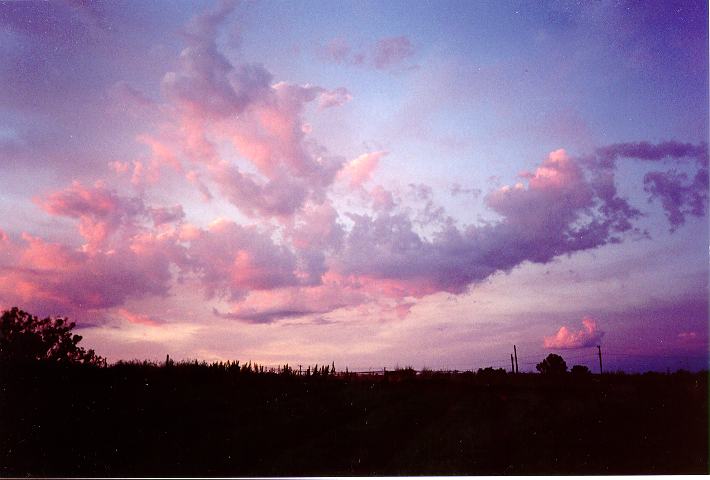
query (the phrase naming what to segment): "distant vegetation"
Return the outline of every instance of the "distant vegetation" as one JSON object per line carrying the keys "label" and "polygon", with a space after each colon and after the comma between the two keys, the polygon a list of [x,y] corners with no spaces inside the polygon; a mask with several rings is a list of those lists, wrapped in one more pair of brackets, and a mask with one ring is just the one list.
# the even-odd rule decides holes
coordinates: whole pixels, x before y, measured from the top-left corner
{"label": "distant vegetation", "polygon": [[490,367],[471,372],[416,371],[409,366],[373,375],[357,375],[330,364],[295,368],[289,365],[273,368],[252,363],[183,361],[106,363],[94,353],[77,347],[81,339],[71,335],[71,323],[40,320],[16,309],[3,314],[0,332],[0,476],[238,476],[476,474],[667,474],[708,473],[708,372],[634,375],[616,374],[594,375],[584,366],[575,365],[568,374],[562,357],[550,355],[537,366],[541,374],[512,374]]}

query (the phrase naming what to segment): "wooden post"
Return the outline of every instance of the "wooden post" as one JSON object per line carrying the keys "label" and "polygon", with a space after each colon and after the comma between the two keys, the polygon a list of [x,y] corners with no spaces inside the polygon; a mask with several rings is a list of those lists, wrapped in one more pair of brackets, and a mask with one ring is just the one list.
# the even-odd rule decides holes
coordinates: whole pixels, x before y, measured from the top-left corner
{"label": "wooden post", "polygon": [[515,373],[515,369],[514,360],[513,354],[510,354],[511,362],[511,373]]}
{"label": "wooden post", "polygon": [[517,350],[516,345],[514,345],[514,349],[515,367],[515,372],[516,374],[519,373],[518,364],[517,354]]}
{"label": "wooden post", "polygon": [[602,361],[602,356],[601,349],[600,345],[597,345],[598,350],[599,366],[600,370],[600,374],[603,374]]}

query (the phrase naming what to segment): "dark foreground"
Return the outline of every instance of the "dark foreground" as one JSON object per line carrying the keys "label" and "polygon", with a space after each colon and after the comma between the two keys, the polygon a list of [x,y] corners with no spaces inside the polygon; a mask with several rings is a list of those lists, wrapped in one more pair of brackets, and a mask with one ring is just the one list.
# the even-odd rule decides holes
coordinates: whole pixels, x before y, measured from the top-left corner
{"label": "dark foreground", "polygon": [[539,375],[412,374],[407,372],[392,373],[385,378],[247,374],[233,369],[195,365],[154,366],[137,364],[104,368],[43,366],[3,368],[0,404],[0,476],[236,476],[478,474],[667,474],[708,473],[708,413],[707,374],[648,374],[550,378]]}

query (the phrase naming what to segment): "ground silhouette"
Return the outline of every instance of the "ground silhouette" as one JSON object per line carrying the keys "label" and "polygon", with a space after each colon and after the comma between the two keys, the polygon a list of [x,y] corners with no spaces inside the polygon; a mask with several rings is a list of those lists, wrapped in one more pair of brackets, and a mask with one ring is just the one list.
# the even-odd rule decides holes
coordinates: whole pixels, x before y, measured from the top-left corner
{"label": "ground silhouette", "polygon": [[[549,355],[537,369],[554,374],[510,374],[490,367],[471,372],[416,371],[409,367],[374,375],[357,375],[336,370],[334,364],[295,369],[288,365],[275,369],[247,362],[206,363],[194,362],[120,362],[108,366],[80,349],[67,321],[42,320],[14,310],[0,328],[0,426],[0,476],[87,477],[192,476],[461,475],[512,474],[708,474],[708,372],[640,375],[613,374],[595,375],[576,365],[568,375],[562,357]],[[37,329],[48,334],[38,340]]]}
{"label": "ground silhouette", "polygon": [[242,365],[178,363],[163,367],[146,363],[122,363],[104,368],[43,362],[11,368],[2,364],[0,402],[0,474],[4,476],[183,476],[493,474],[636,474],[707,473],[707,374],[692,373],[629,375],[616,374],[553,377],[538,374],[436,373],[389,372],[378,377],[337,374],[255,373]]}

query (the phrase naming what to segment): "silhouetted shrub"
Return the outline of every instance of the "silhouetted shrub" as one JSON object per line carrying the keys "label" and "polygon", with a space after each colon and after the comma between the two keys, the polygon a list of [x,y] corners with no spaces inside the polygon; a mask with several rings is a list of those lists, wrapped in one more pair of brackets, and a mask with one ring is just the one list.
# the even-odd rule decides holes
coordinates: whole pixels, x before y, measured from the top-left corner
{"label": "silhouetted shrub", "polygon": [[537,371],[543,374],[552,375],[561,375],[567,373],[567,367],[566,363],[562,357],[556,354],[549,354],[542,362],[537,364],[536,367]]}
{"label": "silhouetted shrub", "polygon": [[495,369],[492,367],[487,367],[485,368],[479,368],[477,371],[477,375],[488,377],[501,377],[506,375],[508,373],[502,368]]}
{"label": "silhouetted shrub", "polygon": [[574,365],[571,370],[572,375],[576,377],[586,377],[591,375],[591,371],[590,370],[587,366],[579,365]]}
{"label": "silhouetted shrub", "polygon": [[96,365],[105,365],[105,359],[96,355],[92,349],[87,351],[77,344],[83,339],[80,335],[72,335],[72,330],[76,324],[62,317],[53,318],[49,317],[41,319],[15,307],[10,310],[4,311],[0,317],[0,360],[7,362],[23,362],[46,361],[65,363],[78,363]]}

